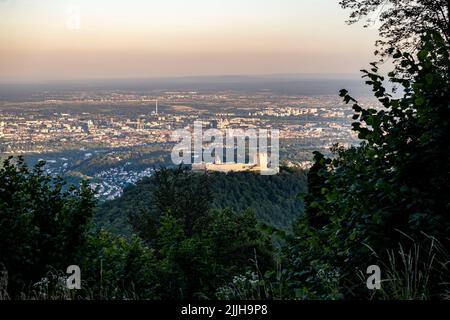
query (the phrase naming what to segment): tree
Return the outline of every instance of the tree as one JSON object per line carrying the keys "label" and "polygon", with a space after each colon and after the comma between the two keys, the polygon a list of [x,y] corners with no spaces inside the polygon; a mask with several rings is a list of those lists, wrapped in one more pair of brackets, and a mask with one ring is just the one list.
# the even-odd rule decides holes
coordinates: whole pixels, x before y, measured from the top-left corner
{"label": "tree", "polygon": [[5,268],[9,275],[9,291],[13,297],[26,289],[29,285],[45,276],[46,272],[51,268],[64,271],[70,264],[78,264],[77,255],[79,249],[84,245],[90,221],[94,211],[95,203],[94,195],[86,181],[82,182],[79,187],[71,186],[67,187],[61,178],[54,178],[46,174],[44,170],[45,162],[40,162],[31,170],[20,156],[16,160],[10,157],[4,161],[0,171],[0,266]]}
{"label": "tree", "polygon": [[158,272],[161,285],[158,294],[164,299],[209,299],[214,298],[217,287],[231,281],[232,277],[254,267],[257,256],[262,270],[272,264],[272,249],[270,238],[258,229],[258,222],[254,213],[246,211],[240,214],[228,209],[211,209],[212,199],[211,183],[209,174],[201,174],[179,167],[174,169],[159,169],[151,179],[151,186],[148,196],[151,201],[148,209],[137,209],[130,219],[136,232],[154,249],[158,262]]}
{"label": "tree", "polygon": [[168,299],[210,299],[215,297],[216,289],[230,281],[234,276],[244,273],[249,270],[255,270],[256,264],[262,273],[272,266],[272,247],[270,238],[258,229],[256,218],[253,212],[247,211],[241,215],[229,210],[219,210],[215,209],[207,212],[205,216],[198,218],[194,224],[193,233],[189,236],[185,233],[182,223],[169,214],[165,214],[161,219],[160,226],[158,230],[158,254],[160,261],[160,280],[162,284],[162,297]]}
{"label": "tree", "polygon": [[380,39],[375,42],[380,51],[381,55],[387,55],[389,48],[396,48],[404,51],[413,50],[417,50],[420,46],[420,40],[422,35],[426,32],[432,32],[440,34],[445,41],[450,45],[450,0],[341,0],[340,4],[342,8],[351,10],[347,23],[352,24],[365,19],[364,27],[368,27],[375,24],[379,19],[380,23],[379,30]]}
{"label": "tree", "polygon": [[192,234],[193,225],[197,218],[206,214],[211,205],[212,197],[209,180],[207,174],[199,174],[191,171],[185,167],[180,166],[174,169],[161,168],[157,170],[150,180],[151,189],[148,195],[150,199],[148,207],[137,208],[129,213],[129,220],[134,230],[146,241],[153,242],[157,236],[156,232],[160,223],[160,218],[165,215],[169,215],[180,221],[184,227],[184,231],[188,236]]}
{"label": "tree", "polygon": [[86,243],[79,255],[80,266],[83,273],[83,281],[82,290],[80,296],[92,299],[156,299],[160,298],[159,294],[161,281],[158,278],[158,263],[154,254],[154,250],[146,246],[141,239],[136,236],[132,236],[131,239],[127,239],[122,236],[113,235],[103,230],[96,232],[92,232],[88,235]]}
{"label": "tree", "polygon": [[[407,251],[411,246],[410,238],[415,240],[414,246],[431,238],[440,240],[446,248],[450,246],[449,183],[450,133],[450,75],[448,71],[450,50],[446,41],[437,32],[424,36],[421,40],[422,45],[415,58],[412,54],[392,50],[397,66],[397,70],[389,74],[389,80],[403,87],[403,97],[393,98],[383,86],[384,77],[379,75],[377,64],[372,63],[370,71],[362,71],[380,104],[379,108],[364,108],[345,90],[340,90],[345,103],[352,103],[355,111],[353,129],[362,141],[360,145],[346,149],[339,147],[333,148],[334,158],[328,158],[316,153],[313,169],[310,173],[309,190],[306,207],[307,216],[298,221],[295,236],[290,242],[286,255],[292,265],[291,275],[300,296],[313,297],[346,297],[359,296],[366,292],[363,281],[357,276],[358,271],[387,258],[386,251],[400,247]],[[441,283],[448,283],[448,273],[430,276],[427,289],[432,297],[443,293]],[[330,279],[322,274],[335,274]],[[373,252],[380,254],[374,257]]]}

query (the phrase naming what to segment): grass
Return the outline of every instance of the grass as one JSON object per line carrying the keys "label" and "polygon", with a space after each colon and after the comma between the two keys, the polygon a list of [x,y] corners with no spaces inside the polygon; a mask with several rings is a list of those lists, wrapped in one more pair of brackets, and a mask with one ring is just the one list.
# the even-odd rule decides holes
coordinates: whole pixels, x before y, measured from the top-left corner
{"label": "grass", "polygon": [[450,299],[450,256],[441,243],[434,237],[424,234],[425,240],[420,243],[403,233],[402,234],[411,242],[407,246],[399,242],[397,251],[392,249],[387,251],[385,260],[381,259],[380,265],[382,272],[382,286],[379,292],[375,292],[374,297],[378,296],[383,299],[394,300],[417,300],[440,299]]}

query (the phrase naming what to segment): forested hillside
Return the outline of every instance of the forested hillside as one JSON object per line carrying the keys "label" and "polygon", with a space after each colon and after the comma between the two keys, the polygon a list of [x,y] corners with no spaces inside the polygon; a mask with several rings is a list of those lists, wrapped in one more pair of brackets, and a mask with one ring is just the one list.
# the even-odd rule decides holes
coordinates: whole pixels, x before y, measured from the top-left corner
{"label": "forested hillside", "polygon": [[[307,183],[306,174],[303,170],[283,168],[279,174],[272,176],[262,176],[258,173],[250,172],[231,172],[227,174],[215,172],[208,173],[208,178],[213,195],[212,207],[219,209],[230,208],[238,213],[250,208],[255,212],[258,219],[280,229],[290,230],[292,224],[303,212],[303,205],[302,196],[307,190]],[[131,228],[127,217],[134,212],[147,208],[151,205],[151,193],[154,187],[152,177],[144,179],[136,184],[125,189],[123,194],[120,198],[100,204],[95,220],[97,225],[118,234],[131,235]]]}

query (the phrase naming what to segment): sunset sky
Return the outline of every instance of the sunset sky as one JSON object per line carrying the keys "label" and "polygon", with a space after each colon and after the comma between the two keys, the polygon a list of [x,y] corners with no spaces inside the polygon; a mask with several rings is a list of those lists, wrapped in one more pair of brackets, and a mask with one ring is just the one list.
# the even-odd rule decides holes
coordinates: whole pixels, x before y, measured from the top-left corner
{"label": "sunset sky", "polygon": [[138,78],[168,76],[199,75],[313,73],[356,73],[372,60],[373,46],[378,31],[372,29],[364,29],[361,24],[350,26],[344,24],[348,13],[341,9],[337,0],[94,0],[0,0],[0,81],[38,81],[66,79],[113,78]]}

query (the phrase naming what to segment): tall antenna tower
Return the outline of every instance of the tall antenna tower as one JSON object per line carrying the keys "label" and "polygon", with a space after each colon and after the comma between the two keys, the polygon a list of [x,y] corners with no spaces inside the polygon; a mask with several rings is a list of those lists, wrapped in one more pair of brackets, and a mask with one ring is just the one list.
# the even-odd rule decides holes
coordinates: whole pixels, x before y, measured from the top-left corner
{"label": "tall antenna tower", "polygon": [[158,115],[158,101],[156,98],[155,105],[155,114]]}

